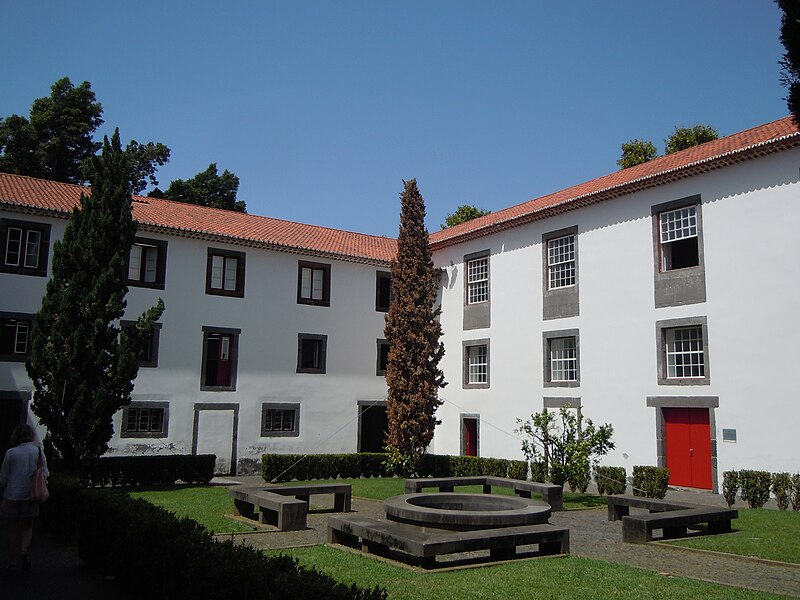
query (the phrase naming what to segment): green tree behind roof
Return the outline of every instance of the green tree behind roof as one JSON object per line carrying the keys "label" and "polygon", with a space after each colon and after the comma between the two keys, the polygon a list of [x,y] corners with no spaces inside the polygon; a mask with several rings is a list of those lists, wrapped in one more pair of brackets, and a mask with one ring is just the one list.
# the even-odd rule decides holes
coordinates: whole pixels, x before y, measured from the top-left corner
{"label": "green tree behind roof", "polygon": [[460,205],[454,212],[447,215],[445,222],[439,226],[443,229],[448,228],[489,214],[492,212],[472,205]]}

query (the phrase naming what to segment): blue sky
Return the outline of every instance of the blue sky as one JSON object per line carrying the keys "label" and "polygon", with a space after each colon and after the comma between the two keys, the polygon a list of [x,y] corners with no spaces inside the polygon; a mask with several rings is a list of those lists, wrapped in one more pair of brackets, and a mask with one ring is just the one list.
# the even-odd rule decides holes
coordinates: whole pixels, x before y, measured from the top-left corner
{"label": "blue sky", "polygon": [[172,148],[172,160],[158,175],[163,188],[174,178],[189,178],[213,162],[241,177],[240,195],[251,213],[379,235],[396,236],[402,180],[416,177],[427,204],[429,230],[436,231],[448,213],[464,202],[495,211],[615,171],[621,143],[632,138],[652,139],[663,152],[663,142],[676,125],[711,124],[724,136],[786,115],[785,90],[779,84],[779,10],[772,1],[730,0],[519,2],[458,1],[178,2],[57,1],[5,2],[1,25],[5,59],[0,64],[0,115],[28,114],[33,99],[48,95],[51,83],[66,75],[76,84],[88,79],[104,109],[104,134],[119,126],[123,140],[160,141]]}

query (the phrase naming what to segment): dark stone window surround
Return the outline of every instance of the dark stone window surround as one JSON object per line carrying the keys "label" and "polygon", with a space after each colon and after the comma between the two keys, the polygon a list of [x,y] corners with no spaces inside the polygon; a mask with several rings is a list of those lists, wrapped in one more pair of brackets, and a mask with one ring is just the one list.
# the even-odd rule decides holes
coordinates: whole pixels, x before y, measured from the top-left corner
{"label": "dark stone window surround", "polygon": [[719,408],[719,397],[715,396],[652,396],[646,398],[646,407],[656,408],[656,434],[657,466],[666,468],[666,444],[665,423],[662,408],[692,408],[707,409],[709,413],[709,424],[711,439],[712,463],[712,493],[719,493],[718,482],[718,469],[715,409]]}
{"label": "dark stone window surround", "polygon": [[[579,249],[578,226],[570,227],[542,234],[542,272],[543,308],[543,319],[548,320],[579,316],[579,281],[580,277],[579,262]],[[575,254],[575,285],[549,290],[548,247],[549,240],[561,238],[570,235],[574,236]]]}
{"label": "dark stone window surround", "polygon": [[[566,387],[571,388],[580,386],[580,340],[579,329],[567,329],[565,330],[547,331],[542,333],[543,345],[543,387]],[[576,381],[551,381],[550,348],[550,339],[575,337],[576,359]]]}
{"label": "dark stone window surround", "polygon": [[[3,218],[0,218],[0,272],[32,276],[46,277],[47,273],[50,241],[51,227],[49,223]],[[16,266],[5,264],[7,241],[7,231],[9,227],[22,229],[23,233],[29,230],[36,230],[41,232],[38,267],[34,268],[26,267],[24,265]],[[24,260],[24,240],[21,249],[21,260]]]}
{"label": "dark stone window surround", "polygon": [[[707,316],[699,316],[656,321],[657,371],[658,385],[664,385],[688,386],[695,385],[710,385],[710,357],[707,321]],[[666,341],[666,330],[679,328],[698,327],[702,329],[704,356],[704,378],[667,378]]]}
{"label": "dark stone window surround", "polygon": [[[323,334],[298,333],[297,362],[296,372],[307,374],[326,374],[327,362],[327,335]],[[321,343],[320,350],[320,366],[315,368],[309,367],[301,367],[302,353],[302,342],[305,340],[316,340]]]}
{"label": "dark stone window surround", "polygon": [[[481,338],[483,339],[462,340],[462,389],[486,389],[490,388],[491,376],[490,338]],[[487,380],[485,383],[469,383],[469,364],[468,349],[472,347],[479,347],[486,346]]]}
{"label": "dark stone window surround", "polygon": [[[169,402],[155,402],[133,401],[123,409],[120,434],[120,438],[163,438],[168,436],[169,428]],[[141,409],[163,409],[162,432],[128,432],[127,429],[130,408]]]}
{"label": "dark stone window surround", "polygon": [[[134,241],[134,244],[139,244],[149,246],[155,246],[157,249],[157,255],[156,274],[154,282],[148,282],[128,279],[127,283],[129,287],[138,287],[165,290],[166,268],[166,264],[168,245],[168,241],[159,239],[147,238],[137,236]],[[130,257],[129,253],[126,268],[126,275],[128,271]]]}
{"label": "dark stone window surround", "polygon": [[[297,303],[315,306],[320,306],[329,307],[331,304],[330,300],[331,282],[331,264],[306,261],[300,260],[298,264],[297,297]],[[322,299],[304,298],[301,297],[302,285],[302,268],[309,268],[315,270],[323,270],[323,282]]]}
{"label": "dark stone window surround", "polygon": [[[300,403],[278,402],[263,402],[262,407],[260,433],[260,437],[299,437],[300,423]],[[295,414],[294,417],[294,430],[290,431],[278,431],[266,430],[263,428],[264,418],[264,413],[268,410],[293,410]]]}
{"label": "dark stone window surround", "polygon": [[[672,201],[651,206],[653,241],[654,271],[654,299],[656,308],[687,305],[706,302],[706,291],[704,257],[704,242],[702,208],[701,195],[695,195]],[[662,271],[662,265],[659,214],[689,206],[696,206],[697,236],[699,262],[698,266],[666,271]]]}
{"label": "dark stone window surround", "polygon": [[[152,335],[152,357],[151,361],[139,360],[139,368],[158,368],[158,362],[160,342],[160,332],[162,327],[162,323],[154,323]],[[119,325],[123,328],[128,327],[134,327],[137,321],[121,320]]]}
{"label": "dark stone window surround", "polygon": [[[490,327],[491,301],[491,266],[490,249],[480,251],[468,254],[463,257],[463,277],[464,281],[463,290],[464,295],[463,306],[463,329],[468,330],[486,328]],[[469,303],[468,261],[481,258],[487,258],[487,300],[483,302],[470,304]]]}
{"label": "dark stone window surround", "polygon": [[[209,247],[207,251],[206,293],[210,295],[245,298],[245,276],[246,256],[245,252]],[[225,258],[233,258],[237,259],[236,283],[236,290],[231,290],[217,289],[211,287],[212,272],[212,261],[214,256],[219,256]]]}
{"label": "dark stone window surround", "polygon": [[[237,328],[227,328],[208,326],[202,326],[203,335],[202,360],[200,386],[200,391],[227,392],[235,392],[236,390],[238,367],[238,353],[239,337],[241,333],[241,329]],[[204,385],[206,373],[208,342],[208,333],[228,334],[232,336],[231,344],[229,349],[231,365],[231,386],[208,386]]]}
{"label": "dark stone window surround", "polygon": [[11,353],[13,354],[0,354],[0,362],[25,362],[30,355],[32,334],[33,327],[35,319],[35,314],[10,312],[0,312],[0,319],[14,319],[24,321],[28,321],[30,324],[28,336],[28,345],[27,352],[24,354]]}
{"label": "dark stone window surround", "polygon": [[381,368],[381,351],[384,346],[389,347],[389,342],[385,339],[377,339],[376,343],[377,349],[376,372],[376,376],[385,376],[386,370]]}

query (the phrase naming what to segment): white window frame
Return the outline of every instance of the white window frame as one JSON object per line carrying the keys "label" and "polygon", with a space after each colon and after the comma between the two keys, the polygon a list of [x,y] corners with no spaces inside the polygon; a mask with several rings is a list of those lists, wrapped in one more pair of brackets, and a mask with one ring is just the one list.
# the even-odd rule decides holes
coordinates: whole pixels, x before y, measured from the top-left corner
{"label": "white window frame", "polygon": [[705,379],[705,348],[702,325],[671,328],[665,330],[666,379]]}
{"label": "white window frame", "polygon": [[576,282],[576,266],[575,253],[576,247],[574,234],[567,235],[547,240],[548,290],[575,286]]}
{"label": "white window frame", "polygon": [[488,383],[488,371],[489,367],[488,360],[488,349],[486,345],[474,345],[467,347],[467,384],[478,385]]}
{"label": "white window frame", "polygon": [[662,212],[658,214],[659,228],[659,237],[661,260],[661,271],[666,272],[676,270],[672,265],[670,244],[677,241],[695,238],[699,238],[698,230],[697,205],[688,205],[683,207]]}
{"label": "white window frame", "polygon": [[578,382],[578,368],[577,341],[574,336],[566,336],[549,339],[549,347],[550,381],[554,383]]}
{"label": "white window frame", "polygon": [[467,275],[467,304],[477,304],[489,301],[489,268],[488,255],[483,257],[475,258],[467,261],[466,267]]}

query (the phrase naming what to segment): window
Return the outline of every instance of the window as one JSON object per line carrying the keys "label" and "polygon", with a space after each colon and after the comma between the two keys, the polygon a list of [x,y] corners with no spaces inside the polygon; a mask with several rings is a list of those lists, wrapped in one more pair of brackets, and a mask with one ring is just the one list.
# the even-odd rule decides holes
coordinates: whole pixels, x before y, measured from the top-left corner
{"label": "window", "polygon": [[201,391],[236,391],[237,364],[238,360],[238,336],[242,330],[208,327],[203,327],[203,359],[201,378]]}
{"label": "window", "polygon": [[577,387],[580,382],[579,355],[579,338],[578,329],[547,332],[543,333],[544,367],[544,387]]}
{"label": "window", "polygon": [[575,285],[576,279],[575,256],[575,235],[569,235],[564,237],[548,240],[547,244],[548,260],[548,286],[551,290]]}
{"label": "window", "polygon": [[139,402],[135,401],[123,409],[121,437],[136,438],[156,438],[165,437],[168,432],[168,410],[169,404],[164,402]]}
{"label": "window", "polygon": [[467,304],[475,304],[488,301],[489,295],[488,262],[488,257],[483,257],[467,261],[467,285],[468,289],[467,300]]}
{"label": "window", "polygon": [[33,322],[33,315],[13,313],[0,313],[0,361],[15,362],[24,362],[30,354],[30,338]]}
{"label": "window", "polygon": [[[139,367],[150,368],[156,368],[158,365],[158,354],[160,339],[160,332],[162,325],[161,323],[155,323],[151,332],[145,337],[139,358]],[[120,324],[123,329],[130,330],[134,329],[136,324],[134,321],[129,321],[123,320]]]}
{"label": "window", "polygon": [[160,289],[164,289],[167,245],[166,241],[141,238],[136,238],[129,255],[128,268],[128,283],[133,286],[140,287],[148,287]]}
{"label": "window", "polygon": [[265,403],[262,406],[261,433],[261,437],[295,437],[299,435],[299,404],[287,404]]}
{"label": "window", "polygon": [[694,196],[652,207],[655,275],[655,308],[701,303],[706,300],[702,218],[700,196]]}
{"label": "window", "polygon": [[662,261],[660,270],[667,271],[700,265],[699,264],[697,213],[696,206],[689,206],[680,209],[664,212],[659,215],[661,254]]}
{"label": "window", "polygon": [[304,261],[299,261],[298,266],[298,278],[297,303],[319,306],[330,306],[330,274],[331,268],[329,264],[315,263]]}
{"label": "window", "polygon": [[707,321],[705,317],[691,317],[693,318],[667,320],[657,322],[658,356],[658,383],[664,385],[705,385],[710,383],[708,357],[708,342]]}
{"label": "window", "polygon": [[245,261],[245,253],[227,250],[208,248],[206,288],[207,294],[237,297],[244,297]]}
{"label": "window", "polygon": [[0,264],[0,272],[39,276],[46,276],[49,246],[50,224],[12,220],[3,218],[0,222],[0,251],[2,251],[2,264]]}
{"label": "window", "polygon": [[326,374],[326,357],[327,335],[323,335],[300,333],[298,336],[298,348],[297,373]]}
{"label": "window", "polygon": [[377,362],[376,375],[381,376],[385,376],[388,362],[388,358],[390,345],[388,341],[384,339],[377,339]]}
{"label": "window", "polygon": [[542,237],[542,285],[543,319],[548,320],[579,316],[578,271],[578,226],[563,229],[546,233]]}
{"label": "window", "polygon": [[489,339],[479,339],[477,340],[470,340],[462,342],[463,348],[463,382],[462,387],[465,389],[484,389],[490,387],[489,366]]}
{"label": "window", "polygon": [[388,272],[378,271],[376,274],[376,311],[383,312],[388,312],[393,298],[391,291],[391,274]]}

